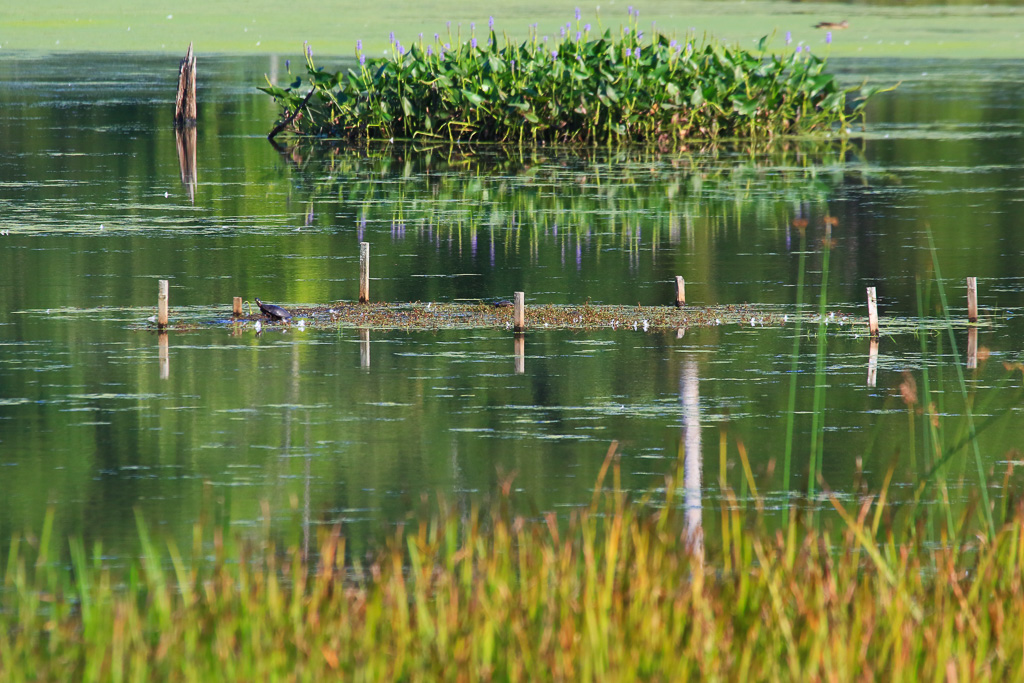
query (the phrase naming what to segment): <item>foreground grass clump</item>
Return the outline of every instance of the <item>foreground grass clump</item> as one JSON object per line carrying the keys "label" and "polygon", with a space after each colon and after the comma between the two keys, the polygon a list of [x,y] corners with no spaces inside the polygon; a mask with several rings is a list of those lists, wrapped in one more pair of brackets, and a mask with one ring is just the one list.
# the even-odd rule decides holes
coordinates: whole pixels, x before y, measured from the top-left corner
{"label": "foreground grass clump", "polygon": [[[47,552],[47,531],[37,543],[15,540],[10,547],[0,595],[0,679],[7,680],[805,680],[1022,680],[1024,617],[1024,512],[1011,516],[993,538],[970,550],[906,539],[875,542],[867,504],[859,516],[842,510],[845,529],[833,535],[796,519],[775,534],[732,502],[719,513],[705,512],[706,524],[720,514],[722,544],[706,558],[691,514],[673,504],[654,509],[609,492],[561,525],[553,516],[541,521],[512,516],[503,497],[486,513],[475,510],[462,518],[446,507],[408,532],[400,531],[363,567],[350,561],[342,533],[323,535],[316,558],[307,562],[299,548],[280,553],[269,543],[233,542],[214,532],[214,557],[185,563],[172,543],[167,553],[157,549],[141,524],[143,559],[116,571],[105,566],[99,548],[89,555],[78,541],[71,544],[71,570],[54,563]],[[197,528],[195,557],[207,532]],[[669,501],[678,495],[669,481]]]}
{"label": "foreground grass clump", "polygon": [[260,89],[274,97],[282,108],[282,121],[270,137],[287,128],[300,135],[355,139],[404,138],[517,142],[562,142],[583,143],[641,141],[673,146],[693,138],[760,138],[831,130],[863,116],[864,101],[848,111],[845,92],[825,69],[825,61],[801,49],[786,56],[766,55],[762,38],[757,54],[707,39],[679,41],[655,32],[645,37],[630,9],[631,22],[616,34],[609,30],[599,33],[577,19],[565,25],[557,42],[533,33],[527,41],[516,45],[506,36],[500,40],[492,26],[483,38],[435,34],[433,42],[422,38],[408,49],[392,37],[389,57],[368,60],[358,45],[359,70],[331,73],[314,64],[311,47],[304,55],[310,89],[302,95],[303,78],[296,79],[287,90],[272,84]]}

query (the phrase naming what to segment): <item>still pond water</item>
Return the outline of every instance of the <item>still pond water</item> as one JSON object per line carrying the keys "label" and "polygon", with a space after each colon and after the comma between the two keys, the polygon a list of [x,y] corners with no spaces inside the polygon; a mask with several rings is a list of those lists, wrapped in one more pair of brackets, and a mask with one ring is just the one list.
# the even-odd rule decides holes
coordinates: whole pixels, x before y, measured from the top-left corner
{"label": "still pond water", "polygon": [[[844,500],[878,490],[893,465],[892,506],[948,496],[955,507],[976,499],[983,479],[995,500],[1003,499],[1006,465],[1021,458],[1021,371],[1005,368],[1021,360],[1024,302],[1020,216],[1024,201],[1024,62],[838,62],[843,79],[902,83],[871,106],[867,131],[841,144],[794,143],[768,154],[684,152],[443,149],[275,150],[265,139],[276,112],[254,85],[287,78],[283,57],[201,59],[195,185],[182,181],[171,115],[177,59],[151,56],[7,56],[0,63],[0,538],[40,527],[47,507],[56,509],[57,533],[103,540],[113,554],[131,547],[135,509],[170,534],[186,538],[204,509],[219,508],[239,525],[259,524],[266,509],[280,525],[346,522],[357,537],[376,532],[420,507],[424,494],[466,503],[490,494],[513,472],[516,504],[526,513],[565,509],[587,501],[610,441],[620,442],[623,487],[638,492],[663,486],[668,473],[686,476],[684,504],[701,519],[712,544],[721,500],[720,437],[727,442],[726,481],[741,497],[751,494],[738,453],[744,444],[757,490],[772,511],[804,500],[826,508],[822,481]],[[372,299],[386,301],[491,301],[521,290],[535,303],[668,304],[674,275],[685,276],[689,304],[768,304],[781,315],[817,314],[825,278],[829,325],[725,325],[676,331],[529,331],[520,364],[507,329],[404,332],[284,328],[200,324],[198,331],[173,333],[164,349],[149,327],[159,279],[170,279],[172,311],[179,319],[222,320],[234,295],[292,305],[355,299],[360,241],[373,245]],[[966,325],[943,328],[930,237],[953,318],[965,317],[965,276],[978,277],[982,320],[970,355]],[[884,332],[874,360],[863,325],[865,286],[877,286]],[[826,278],[823,242],[826,216],[836,217]],[[979,430],[978,450],[959,448],[970,418]],[[790,458],[785,457],[789,415],[795,430]],[[804,249],[794,219],[808,221]]]}

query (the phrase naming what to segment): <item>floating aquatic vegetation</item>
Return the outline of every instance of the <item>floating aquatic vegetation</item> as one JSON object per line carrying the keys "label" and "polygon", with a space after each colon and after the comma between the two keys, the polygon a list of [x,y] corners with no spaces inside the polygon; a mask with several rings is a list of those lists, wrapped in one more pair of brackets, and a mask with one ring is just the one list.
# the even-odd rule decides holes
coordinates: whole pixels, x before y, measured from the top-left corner
{"label": "floating aquatic vegetation", "polygon": [[271,83],[261,88],[282,106],[282,119],[270,135],[271,139],[285,129],[300,135],[351,139],[398,139],[475,140],[509,142],[598,143],[641,141],[672,148],[693,139],[762,138],[846,129],[850,122],[862,118],[864,103],[876,89],[861,88],[859,104],[848,108],[848,94],[825,69],[826,62],[808,50],[776,55],[766,53],[767,37],[761,39],[756,53],[689,35],[680,40],[655,31],[645,38],[632,11],[629,23],[616,33],[609,29],[600,34],[578,20],[553,41],[532,29],[529,39],[519,45],[489,29],[485,37],[436,34],[432,43],[421,38],[407,48],[391,34],[392,49],[387,57],[368,59],[357,43],[358,68],[332,73],[315,64],[310,48],[305,50],[308,90],[303,94],[304,79],[300,76],[286,89]]}

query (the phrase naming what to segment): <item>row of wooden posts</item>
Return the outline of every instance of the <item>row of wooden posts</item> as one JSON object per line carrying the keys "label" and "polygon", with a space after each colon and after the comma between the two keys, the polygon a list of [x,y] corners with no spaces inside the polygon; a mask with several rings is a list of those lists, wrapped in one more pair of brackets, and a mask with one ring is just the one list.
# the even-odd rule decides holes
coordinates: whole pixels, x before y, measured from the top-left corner
{"label": "row of wooden posts", "polygon": [[[360,242],[359,256],[360,265],[359,288],[359,303],[369,303],[370,243]],[[169,289],[167,280],[159,280],[157,325],[159,329],[164,330],[168,324]],[[867,287],[868,324],[870,337],[877,338],[879,334],[879,324],[877,308],[877,296],[875,287]],[[515,332],[522,332],[526,330],[525,317],[525,293],[518,291],[514,293],[513,306],[513,328]],[[977,277],[967,277],[968,319],[969,323],[976,323],[978,319],[977,308]],[[676,291],[675,306],[685,307],[685,282],[683,276],[675,276]],[[238,317],[243,315],[243,297],[233,297],[233,316]]]}

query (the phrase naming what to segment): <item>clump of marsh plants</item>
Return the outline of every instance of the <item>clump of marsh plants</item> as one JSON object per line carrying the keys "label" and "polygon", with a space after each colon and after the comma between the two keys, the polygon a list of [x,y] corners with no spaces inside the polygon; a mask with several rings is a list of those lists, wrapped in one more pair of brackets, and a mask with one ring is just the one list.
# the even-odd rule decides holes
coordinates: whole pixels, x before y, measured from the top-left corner
{"label": "clump of marsh plants", "polygon": [[284,89],[272,83],[262,89],[281,105],[282,119],[270,137],[284,130],[298,135],[345,139],[417,139],[549,143],[591,143],[644,142],[673,147],[693,139],[770,138],[782,135],[806,134],[841,129],[863,116],[864,103],[871,92],[863,88],[859,104],[849,106],[848,94],[825,69],[826,61],[804,49],[777,56],[766,51],[767,36],[754,52],[691,35],[680,40],[653,30],[646,36],[631,8],[629,23],[618,30],[597,30],[577,17],[563,26],[557,41],[539,35],[535,25],[526,41],[519,43],[494,31],[492,18],[486,35],[435,34],[433,41],[422,39],[407,48],[392,35],[388,57],[369,59],[357,43],[358,66],[334,73],[315,65],[311,46],[305,49],[306,74]]}

